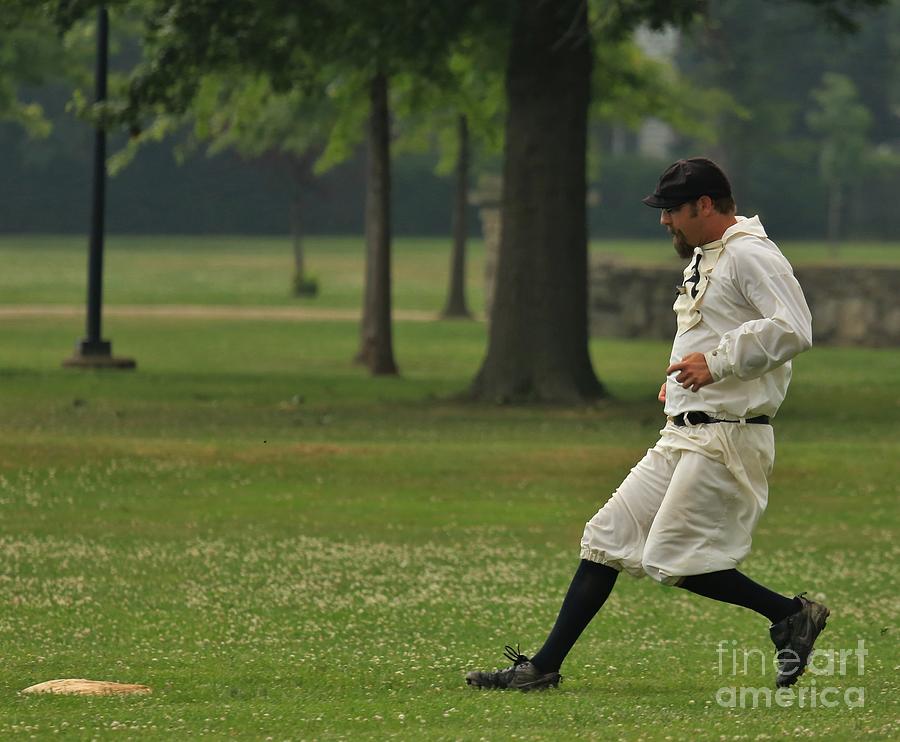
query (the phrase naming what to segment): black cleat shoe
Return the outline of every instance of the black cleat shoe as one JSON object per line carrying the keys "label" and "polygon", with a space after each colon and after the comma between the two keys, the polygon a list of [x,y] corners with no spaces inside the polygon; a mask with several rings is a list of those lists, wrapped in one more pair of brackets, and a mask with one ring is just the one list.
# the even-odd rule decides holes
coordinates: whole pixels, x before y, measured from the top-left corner
{"label": "black cleat shoe", "polygon": [[490,672],[472,671],[466,674],[466,683],[474,687],[497,689],[515,689],[524,691],[542,689],[558,686],[561,679],[559,672],[542,673],[539,669],[532,664],[529,658],[519,653],[518,649],[514,649],[507,644],[504,655],[514,664],[507,669]]}
{"label": "black cleat shoe", "polygon": [[824,629],[830,612],[826,606],[808,600],[801,594],[797,596],[803,606],[801,610],[787,617],[770,628],[770,636],[777,650],[778,669],[776,679],[776,686],[780,688],[793,685],[803,673],[806,667],[816,639]]}

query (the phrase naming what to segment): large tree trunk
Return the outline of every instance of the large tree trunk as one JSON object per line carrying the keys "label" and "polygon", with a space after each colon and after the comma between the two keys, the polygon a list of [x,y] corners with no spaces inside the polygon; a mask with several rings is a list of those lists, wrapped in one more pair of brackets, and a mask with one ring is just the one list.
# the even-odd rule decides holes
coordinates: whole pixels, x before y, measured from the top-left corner
{"label": "large tree trunk", "polygon": [[464,115],[460,115],[458,121],[458,154],[456,172],[456,185],[453,208],[453,247],[451,256],[450,277],[447,302],[443,311],[443,316],[449,318],[471,318],[465,296],[465,275],[467,226],[469,155],[469,139],[467,119]]}
{"label": "large tree trunk", "polygon": [[592,55],[585,4],[582,0],[520,0],[514,28],[506,76],[508,111],[503,186],[501,239],[487,355],[470,391],[474,398],[498,402],[520,401],[581,402],[602,397],[605,391],[594,373],[588,352],[586,188],[586,137]]}
{"label": "large tree trunk", "polygon": [[396,375],[398,371],[393,355],[391,316],[391,279],[390,160],[388,96],[388,84],[386,76],[379,72],[371,81],[370,96],[371,108],[368,130],[368,154],[365,226],[366,232],[366,275],[365,300],[361,330],[361,344],[358,359],[367,366],[373,375]]}

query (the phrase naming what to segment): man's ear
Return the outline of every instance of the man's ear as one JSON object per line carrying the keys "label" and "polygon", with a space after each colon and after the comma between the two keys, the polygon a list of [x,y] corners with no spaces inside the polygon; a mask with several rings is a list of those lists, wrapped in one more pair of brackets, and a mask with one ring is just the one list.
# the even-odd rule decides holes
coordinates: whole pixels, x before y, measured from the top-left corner
{"label": "man's ear", "polygon": [[710,196],[704,195],[697,201],[701,215],[707,216],[714,211],[714,206],[713,201]]}

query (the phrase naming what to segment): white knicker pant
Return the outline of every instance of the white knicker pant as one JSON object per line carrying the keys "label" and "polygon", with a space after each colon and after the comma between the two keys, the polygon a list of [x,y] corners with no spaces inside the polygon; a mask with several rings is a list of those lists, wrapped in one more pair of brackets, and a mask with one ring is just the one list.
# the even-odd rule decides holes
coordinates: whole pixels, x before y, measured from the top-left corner
{"label": "white knicker pant", "polygon": [[770,425],[726,423],[679,427],[670,422],[660,432],[660,440],[631,471],[622,484],[585,527],[581,545],[581,558],[608,565],[637,577],[647,574],[664,584],[677,584],[682,577],[734,568],[750,553],[752,533],[767,504],[768,480],[774,461],[774,434]]}

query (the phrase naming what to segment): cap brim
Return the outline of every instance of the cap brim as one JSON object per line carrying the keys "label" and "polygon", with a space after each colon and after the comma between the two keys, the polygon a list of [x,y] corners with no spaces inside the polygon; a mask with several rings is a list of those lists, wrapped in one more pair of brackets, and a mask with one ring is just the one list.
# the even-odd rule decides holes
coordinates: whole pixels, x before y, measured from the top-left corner
{"label": "cap brim", "polygon": [[663,198],[655,194],[652,194],[643,198],[642,202],[647,205],[654,208],[672,208],[680,205],[686,202],[686,200],[675,200]]}

